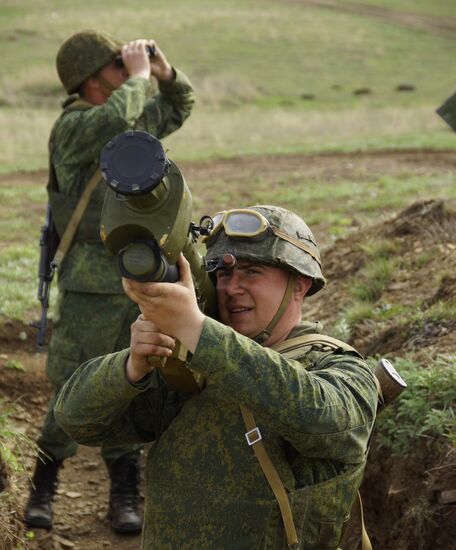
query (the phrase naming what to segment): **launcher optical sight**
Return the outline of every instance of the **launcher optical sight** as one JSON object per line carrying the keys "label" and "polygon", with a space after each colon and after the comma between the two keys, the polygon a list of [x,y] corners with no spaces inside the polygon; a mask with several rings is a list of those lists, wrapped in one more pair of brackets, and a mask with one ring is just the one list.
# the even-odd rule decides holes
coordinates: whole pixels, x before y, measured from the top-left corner
{"label": "launcher optical sight", "polygon": [[[203,218],[198,226],[192,223],[192,203],[191,194],[182,174],[176,165],[168,159],[160,142],[148,133],[140,131],[130,131],[116,137],[106,145],[101,154],[100,169],[108,185],[101,215],[100,236],[110,254],[118,255],[122,276],[144,282],[176,282],[179,277],[176,261],[182,252],[189,262],[195,286],[199,306],[207,315],[215,315],[215,289],[204,266],[204,261],[196,247],[196,241],[200,233],[206,233],[210,228],[210,217]],[[205,381],[186,367],[187,350],[177,341],[171,357],[165,358],[151,356],[148,361],[159,369],[171,389],[191,394],[199,391]],[[202,220],[208,221],[207,227]]]}
{"label": "launcher optical sight", "polygon": [[118,256],[121,275],[140,281],[154,281],[175,282],[179,277],[176,261],[182,252],[190,264],[200,306],[207,313],[213,312],[215,301],[213,285],[204,267],[203,259],[196,247],[196,241],[200,232],[205,230],[191,222],[192,200],[190,191],[178,166],[168,159],[159,140],[146,132],[138,131],[129,131],[118,136],[107,144],[101,154],[100,169],[108,185],[101,217],[100,230],[101,238],[109,252]]}

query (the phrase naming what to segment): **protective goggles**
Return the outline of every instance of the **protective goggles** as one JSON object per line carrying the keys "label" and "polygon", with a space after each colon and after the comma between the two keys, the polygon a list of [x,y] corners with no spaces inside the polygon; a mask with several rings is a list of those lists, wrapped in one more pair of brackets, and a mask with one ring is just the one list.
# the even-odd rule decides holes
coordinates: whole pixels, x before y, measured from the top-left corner
{"label": "protective goggles", "polygon": [[[234,209],[216,213],[212,218],[213,226],[209,235],[203,237],[201,241],[208,245],[216,239],[222,227],[226,235],[231,238],[246,239],[260,239],[269,231],[273,233],[276,237],[289,243],[310,255],[321,267],[321,262],[318,250],[314,241],[309,241],[313,246],[305,243],[301,240],[289,235],[277,227],[271,225],[263,215],[256,211],[248,209]],[[216,269],[219,267],[212,267],[208,270]]]}
{"label": "protective goggles", "polygon": [[209,235],[203,237],[201,242],[210,243],[215,239],[222,228],[227,236],[233,238],[254,238],[262,236],[267,232],[270,227],[268,220],[261,214],[253,210],[245,209],[233,209],[216,213],[212,218],[213,226]]}

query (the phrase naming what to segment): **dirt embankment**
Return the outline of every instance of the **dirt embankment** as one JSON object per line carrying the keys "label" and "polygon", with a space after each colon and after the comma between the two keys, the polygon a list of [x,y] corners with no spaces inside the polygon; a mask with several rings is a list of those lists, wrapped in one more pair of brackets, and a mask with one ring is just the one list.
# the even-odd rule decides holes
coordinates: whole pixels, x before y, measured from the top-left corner
{"label": "dirt embankment", "polygon": [[454,38],[454,33],[456,29],[456,17],[449,18],[441,16],[392,9],[384,6],[377,6],[368,4],[361,2],[342,0],[290,0],[292,1],[310,5],[318,8],[327,9],[335,12],[355,15],[377,19],[388,23],[426,31],[449,38]]}
{"label": "dirt embankment", "polygon": [[[350,343],[367,356],[412,357],[424,366],[441,354],[456,363],[456,320],[454,314],[456,303],[456,210],[447,209],[442,201],[429,200],[415,203],[387,221],[364,229],[336,242],[324,255],[323,262],[329,282],[327,290],[308,300],[308,305],[329,326],[334,325],[335,318],[352,305],[350,288],[364,278],[363,270],[369,260],[365,251],[367,243],[386,241],[391,243],[389,260],[395,263],[395,271],[393,276],[372,308],[400,306],[400,314],[380,320],[367,319],[355,325],[352,331]],[[432,438],[418,440],[411,454],[405,457],[391,456],[390,451],[376,447],[374,438],[362,491],[367,525],[375,548],[383,550],[433,549],[446,550],[453,548],[456,535],[456,449]],[[446,316],[431,313],[446,308],[453,313]]]}
{"label": "dirt embankment", "polygon": [[[307,300],[306,309],[308,316],[318,315],[328,326],[351,305],[350,287],[364,277],[363,270],[368,260],[366,249],[368,243],[386,241],[392,242],[390,259],[396,262],[393,276],[377,302],[402,307],[401,312],[412,310],[417,314],[386,317],[375,321],[367,319],[356,324],[351,333],[351,343],[366,354],[378,354],[394,357],[408,354],[423,362],[440,354],[455,355],[456,325],[454,317],[437,316],[426,318],[426,312],[439,304],[446,307],[456,302],[456,212],[439,201],[424,201],[412,205],[386,221],[352,232],[346,238],[340,239],[324,251],[323,262],[329,283],[325,291]],[[405,550],[411,548],[445,550],[452,548],[456,534],[455,503],[441,501],[442,491],[455,491],[456,483],[451,465],[455,462],[454,452],[430,440],[418,442],[413,454],[406,458],[393,457],[384,449],[373,447],[363,489],[367,526],[377,550]],[[108,485],[103,465],[96,449],[81,448],[77,456],[67,461],[63,470],[55,506],[56,526],[52,533],[36,533],[36,540],[29,545],[32,549],[59,550],[66,548],[97,550],[104,548],[133,550],[139,547],[140,537],[118,537],[111,532],[106,517],[106,509]],[[20,323],[2,319],[0,323],[0,396],[19,405],[15,420],[32,438],[36,439],[51,389],[44,373],[45,356],[34,351],[34,330]],[[228,178],[231,170],[244,164],[246,174],[257,169],[256,160],[236,160],[216,164],[193,163],[185,167],[196,177],[209,179],[216,171],[218,179]],[[346,162],[338,164],[333,155],[324,164],[305,159],[307,169],[318,168],[328,170],[333,162],[334,174],[328,173],[328,179],[341,170],[352,170]],[[18,517],[27,495],[27,480],[21,480],[22,495],[15,509]],[[440,158],[435,153],[436,166],[446,160],[448,169],[454,168],[454,152]],[[382,169],[397,161],[398,156],[385,154],[382,160]],[[379,159],[373,154],[370,166],[364,155],[361,160],[369,170]],[[23,366],[24,371],[11,368],[13,362]],[[412,163],[415,154],[408,152],[407,162]]]}

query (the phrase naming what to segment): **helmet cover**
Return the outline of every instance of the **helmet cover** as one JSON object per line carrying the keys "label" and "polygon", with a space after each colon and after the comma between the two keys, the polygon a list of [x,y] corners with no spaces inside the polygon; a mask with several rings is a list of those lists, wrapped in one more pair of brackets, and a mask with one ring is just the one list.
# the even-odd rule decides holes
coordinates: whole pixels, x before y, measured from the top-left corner
{"label": "helmet cover", "polygon": [[76,92],[83,82],[103,67],[114,60],[120,53],[123,42],[104,32],[100,32],[93,30],[86,30],[75,33],[65,40],[58,51],[56,61],[57,71],[60,79],[64,87],[68,94]]}
{"label": "helmet cover", "polygon": [[[291,271],[312,279],[312,284],[307,294],[311,295],[322,289],[326,283],[320,264],[312,255],[293,244],[277,236],[270,228],[262,238],[232,239],[221,229],[215,239],[207,244],[207,250],[206,261],[215,261],[227,254],[231,254],[239,260],[249,261],[254,263],[270,265]],[[313,255],[319,258],[319,248],[311,231],[305,222],[297,215],[280,207],[265,205],[257,205],[247,208],[261,213],[273,228],[277,228],[290,237],[300,242],[311,251]]]}

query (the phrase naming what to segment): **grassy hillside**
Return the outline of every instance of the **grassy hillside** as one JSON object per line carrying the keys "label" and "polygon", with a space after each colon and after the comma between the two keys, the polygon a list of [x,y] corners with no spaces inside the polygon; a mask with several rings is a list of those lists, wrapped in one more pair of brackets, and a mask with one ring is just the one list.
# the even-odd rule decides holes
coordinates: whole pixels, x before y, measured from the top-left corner
{"label": "grassy hillside", "polygon": [[[455,90],[456,78],[451,71],[456,51],[456,22],[456,4],[442,0],[369,0],[361,4],[347,0],[217,0],[157,0],[153,3],[137,0],[133,8],[118,0],[90,4],[76,0],[4,0],[0,7],[0,40],[3,70],[0,79],[0,172],[0,228],[4,239],[0,249],[0,278],[7,283],[0,293],[0,313],[19,318],[36,309],[35,293],[38,232],[44,213],[46,175],[10,174],[47,167],[47,137],[64,95],[54,68],[55,53],[64,38],[76,30],[95,26],[127,39],[143,36],[156,38],[170,59],[190,76],[198,92],[198,104],[185,127],[164,142],[171,158],[180,161],[254,155],[408,148],[455,148],[456,137],[435,114],[435,108]],[[350,159],[313,176],[306,160],[275,159],[260,161],[254,171],[245,170],[234,161],[227,177],[199,177],[192,165],[183,165],[192,188],[199,215],[236,202],[271,202],[296,209],[313,225],[325,220],[322,233],[337,236],[417,198],[454,198],[452,166],[435,164],[415,170],[413,160],[390,172],[379,158],[373,174],[368,166],[349,171]],[[414,90],[398,92],[399,84],[410,84]],[[332,181],[329,202],[327,182]]]}
{"label": "grassy hillside", "polygon": [[[442,0],[435,2],[418,1],[372,0],[364,5],[383,8],[381,13],[359,10],[354,2],[332,0],[330,10],[326,0],[274,2],[270,0],[158,0],[153,3],[138,0],[133,10],[120,1],[92,3],[62,0],[6,0],[0,8],[0,37],[3,71],[0,80],[0,139],[5,145],[0,154],[0,171],[5,172],[19,168],[32,169],[45,166],[45,141],[63,96],[54,68],[55,54],[62,40],[74,30],[96,26],[127,39],[143,36],[156,38],[172,62],[186,71],[197,88],[199,101],[192,118],[183,131],[168,140],[176,158],[198,158],[253,153],[419,146],[452,147],[453,137],[434,113],[435,107],[453,92],[456,80],[450,70],[456,51],[456,34],[442,30],[433,23],[456,25],[456,5]],[[424,19],[417,27],[397,16],[405,13],[432,15],[432,20]],[[396,90],[400,84],[411,84],[415,89],[407,92]]]}

